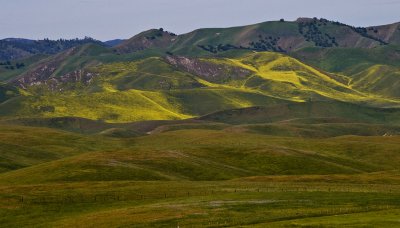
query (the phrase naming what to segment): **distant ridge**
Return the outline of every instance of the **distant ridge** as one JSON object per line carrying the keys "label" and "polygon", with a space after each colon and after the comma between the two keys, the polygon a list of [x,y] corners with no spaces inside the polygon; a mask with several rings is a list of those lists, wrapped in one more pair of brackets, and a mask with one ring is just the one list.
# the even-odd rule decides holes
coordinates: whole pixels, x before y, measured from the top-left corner
{"label": "distant ridge", "polygon": [[400,22],[386,25],[363,27],[356,27],[321,18],[311,18],[301,17],[294,21],[272,21],[244,26],[225,28],[207,28],[195,30],[186,34],[179,35],[159,29],[152,29],[140,33],[127,40],[117,39],[101,42],[90,38],[66,40],[32,40],[20,38],[9,38],[0,40],[0,60],[15,60],[29,57],[36,54],[54,54],[72,47],[89,43],[103,44],[108,47],[114,47],[117,52],[125,54],[149,49],[161,49],[173,53],[182,54],[205,53],[215,54],[234,49],[244,49],[258,51],[293,52],[306,47],[318,47],[327,48],[331,47],[354,48],[373,48],[382,45],[400,45]]}
{"label": "distant ridge", "polygon": [[365,27],[356,27],[348,25],[342,23],[321,18],[299,18],[295,21],[272,21],[256,24],[244,26],[225,28],[207,28],[195,30],[186,34],[179,35],[155,29],[149,30],[138,34],[117,46],[117,50],[124,53],[128,53],[148,49],[162,49],[172,53],[181,54],[206,53],[215,54],[235,49],[262,51],[293,52],[303,48],[309,47],[332,48],[336,47],[343,48],[372,48],[387,44],[400,45],[400,24],[396,23],[389,25]]}
{"label": "distant ridge", "polygon": [[0,61],[5,61],[16,60],[30,57],[34,55],[41,54],[56,54],[62,51],[81,45],[92,43],[104,45],[103,43],[99,41],[89,37],[85,37],[84,39],[78,39],[64,40],[66,39],[52,40],[47,39],[39,40],[33,40],[18,38],[9,38],[0,40]]}

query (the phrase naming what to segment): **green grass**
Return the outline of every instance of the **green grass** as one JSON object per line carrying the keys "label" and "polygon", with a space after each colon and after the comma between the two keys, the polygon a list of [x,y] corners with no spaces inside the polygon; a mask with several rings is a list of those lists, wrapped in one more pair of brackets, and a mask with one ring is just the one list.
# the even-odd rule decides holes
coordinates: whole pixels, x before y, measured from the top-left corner
{"label": "green grass", "polygon": [[399,225],[400,194],[398,168],[400,145],[399,136],[385,137],[346,136],[318,139],[270,136],[233,130],[226,125],[216,125],[207,129],[193,129],[179,130],[171,128],[168,132],[156,133],[142,137],[119,139],[93,135],[84,135],[52,129],[11,125],[0,125],[0,139],[1,153],[4,164],[20,164],[0,173],[0,223],[8,227],[23,227],[96,226],[100,227],[133,226],[141,227],[202,226],[212,227],[245,226],[351,226],[366,224],[394,227]]}
{"label": "green grass", "polygon": [[[237,131],[246,131],[261,134],[280,136],[312,138],[326,138],[347,135],[370,136],[397,135],[400,131],[399,127],[395,126],[376,124],[350,123],[342,122],[338,121],[337,123],[316,123],[312,124],[306,123],[282,123],[260,124],[241,125],[229,128],[226,130]],[[304,122],[313,121],[317,122],[322,119],[300,119],[299,122]]]}
{"label": "green grass", "polygon": [[[124,62],[105,64],[87,69],[98,76],[89,86],[78,84],[61,85],[62,91],[50,91],[43,86],[30,87],[27,91],[20,90],[20,96],[7,99],[1,106],[0,116],[28,118],[33,117],[78,117],[111,122],[127,122],[147,120],[167,120],[182,119],[199,116],[223,110],[256,106],[267,106],[295,101],[300,102],[308,100],[336,100],[373,106],[398,106],[398,101],[395,97],[383,98],[374,94],[383,85],[376,85],[376,89],[371,89],[365,92],[362,85],[358,86],[360,92],[343,82],[344,78],[340,79],[329,74],[321,72],[290,57],[281,54],[271,53],[257,53],[235,58],[202,58],[203,64],[229,69],[233,67],[251,72],[244,78],[236,78],[232,76],[228,81],[223,82],[218,79],[207,81],[207,77],[196,76],[182,69],[174,67],[158,57],[149,58],[132,62]],[[79,56],[87,57],[91,52],[98,53],[87,47],[79,50]],[[70,63],[64,63],[65,68]]]}
{"label": "green grass", "polygon": [[254,107],[238,109],[226,110],[214,113],[200,117],[199,119],[230,124],[254,124],[280,122],[284,121],[288,122],[309,123],[308,120],[312,121],[320,119],[321,121],[324,119],[329,122],[330,120],[348,123],[372,123],[379,124],[398,125],[400,120],[398,115],[399,109],[375,108],[358,105],[349,103],[333,101],[319,101],[315,102],[291,103],[273,105],[262,107]]}
{"label": "green grass", "polygon": [[388,98],[393,97],[398,98],[399,96],[398,91],[394,89],[398,83],[399,67],[398,55],[399,47],[397,46],[390,45],[371,49],[349,48],[319,49],[321,48],[306,48],[291,54],[293,56],[315,67],[344,76],[350,77],[349,86],[360,91],[377,95]]}
{"label": "green grass", "polygon": [[184,119],[192,116],[181,113],[179,105],[171,101],[174,99],[169,97],[162,92],[156,92],[133,90],[116,92],[112,91],[107,91],[91,93],[80,93],[66,91],[65,93],[60,93],[56,95],[52,92],[48,92],[39,96],[27,96],[22,100],[15,100],[15,103],[5,104],[12,106],[20,105],[23,108],[18,109],[10,115],[21,117],[81,117],[96,120],[105,120],[111,122],[129,122],[143,120]]}
{"label": "green grass", "polygon": [[329,72],[342,72],[353,73],[360,70],[360,68],[365,68],[373,65],[380,64],[390,65],[399,67],[399,63],[395,53],[399,50],[399,46],[384,46],[371,49],[349,48],[333,48],[329,49],[315,48],[306,48],[291,54],[295,57]]}
{"label": "green grass", "polygon": [[[37,157],[43,156],[42,162],[36,161],[36,165],[21,169],[17,166],[15,171],[7,172],[0,176],[0,182],[9,183],[39,183],[73,181],[150,180],[225,180],[243,177],[273,175],[352,174],[395,170],[400,157],[397,152],[400,148],[398,137],[370,137],[368,142],[362,142],[363,137],[346,137],[317,139],[274,137],[263,135],[245,133],[238,131],[229,131],[198,129],[172,131],[138,138],[124,139],[114,139],[98,137],[104,142],[92,148],[80,146],[86,143],[89,147],[97,137],[82,136],[81,142],[74,138],[78,143],[68,146],[68,140],[59,146],[56,139],[35,147],[30,144],[25,146],[37,150],[30,152]],[[21,152],[16,149],[8,158],[15,163],[25,161],[18,156]],[[17,137],[13,138],[9,136],[4,141],[17,141],[13,145],[18,145]],[[65,133],[57,137],[67,138],[70,133]],[[88,153],[78,152],[86,150],[94,152]],[[53,153],[46,152],[46,148]],[[80,150],[73,149],[78,146]],[[25,127],[26,131],[31,128]],[[59,156],[55,159],[54,154]],[[56,154],[57,148],[60,152]]]}
{"label": "green grass", "polygon": [[367,69],[356,74],[352,75],[352,87],[357,88],[363,91],[368,91],[371,93],[380,94],[386,97],[400,97],[400,93],[397,89],[399,81],[398,81],[400,74],[400,67],[394,67],[386,65],[375,65]]}
{"label": "green grass", "polygon": [[[360,186],[355,184],[292,183],[241,182],[237,183],[221,182],[161,182],[103,182],[62,184],[52,185],[20,186],[3,186],[1,197],[3,207],[0,210],[2,224],[11,227],[23,227],[35,225],[41,227],[68,226],[110,227],[121,226],[152,227],[191,226],[223,227],[230,226],[297,226],[306,225],[321,226],[362,225],[367,223],[376,226],[398,226],[399,204],[399,189],[388,192],[389,185]],[[24,201],[20,203],[21,195]]]}
{"label": "green grass", "polygon": [[118,148],[118,146],[113,145],[113,141],[102,142],[102,137],[98,136],[86,136],[60,131],[44,128],[27,127],[12,125],[0,125],[0,172],[4,172],[34,165],[75,155],[86,152],[100,150],[106,150],[112,148]]}

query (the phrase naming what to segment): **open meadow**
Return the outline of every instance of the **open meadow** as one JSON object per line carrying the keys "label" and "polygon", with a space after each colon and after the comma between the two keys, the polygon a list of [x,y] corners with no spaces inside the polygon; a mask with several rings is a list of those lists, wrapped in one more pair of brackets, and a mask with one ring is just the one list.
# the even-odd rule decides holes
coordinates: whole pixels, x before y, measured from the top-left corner
{"label": "open meadow", "polygon": [[341,227],[345,226],[360,227],[400,227],[400,178],[397,165],[400,158],[400,138],[396,136],[391,137],[373,136],[346,136],[323,138],[282,137],[228,130],[187,129],[171,131],[133,138],[115,138],[99,135],[86,135],[48,128],[2,125],[0,129],[0,148],[8,153],[1,155],[0,194],[0,223],[5,227],[19,227],[23,226],[38,227],[123,227],[127,226],[142,227],[236,227],[304,227]]}

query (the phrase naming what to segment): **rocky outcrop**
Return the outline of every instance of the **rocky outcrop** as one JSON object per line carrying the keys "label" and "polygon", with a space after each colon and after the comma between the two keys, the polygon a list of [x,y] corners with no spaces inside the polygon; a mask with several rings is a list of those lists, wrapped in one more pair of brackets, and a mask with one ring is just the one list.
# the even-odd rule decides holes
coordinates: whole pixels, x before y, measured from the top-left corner
{"label": "rocky outcrop", "polygon": [[[14,82],[15,85],[21,88],[25,89],[30,86],[39,85],[46,85],[49,89],[53,90],[60,90],[60,87],[68,83],[82,83],[86,85],[90,84],[94,77],[98,76],[98,74],[90,72],[87,72],[83,70],[77,70],[58,77],[43,78],[43,75],[38,74],[30,75],[21,78]],[[49,72],[53,71],[54,69],[47,66],[43,68],[44,71]]]}
{"label": "rocky outcrop", "polygon": [[46,60],[38,64],[37,66],[23,74],[19,77],[12,81],[12,84],[24,89],[28,88],[29,86],[40,85],[46,85],[52,90],[59,90],[62,84],[71,83],[75,83],[79,82],[88,85],[97,74],[93,73],[80,69],[75,70],[71,72],[60,75],[57,75],[57,71],[63,63],[68,57],[76,54],[80,50],[77,48],[73,48],[63,53],[58,55],[51,59]]}
{"label": "rocky outcrop", "polygon": [[180,69],[195,75],[205,80],[212,82],[226,82],[233,79],[233,80],[244,79],[248,77],[251,73],[251,71],[239,67],[231,66],[224,64],[219,64],[199,59],[180,56],[167,56],[166,61],[170,64]]}

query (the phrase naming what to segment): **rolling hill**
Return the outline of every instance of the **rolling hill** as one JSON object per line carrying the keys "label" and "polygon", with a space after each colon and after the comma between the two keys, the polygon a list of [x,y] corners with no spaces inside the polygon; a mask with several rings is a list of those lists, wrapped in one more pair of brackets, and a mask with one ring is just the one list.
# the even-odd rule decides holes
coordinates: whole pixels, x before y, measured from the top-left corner
{"label": "rolling hill", "polygon": [[[146,120],[161,120],[189,118],[227,109],[251,107],[291,102],[335,100],[379,107],[397,107],[399,102],[395,95],[382,97],[379,88],[362,86],[361,82],[372,81],[373,75],[353,86],[353,77],[325,72],[284,54],[268,52],[251,53],[237,57],[201,57],[197,58],[178,56],[149,57],[127,62],[118,62],[102,63],[99,57],[110,55],[107,49],[99,46],[87,45],[77,49],[73,49],[42,61],[9,83],[24,90],[22,94],[2,104],[4,108],[3,116],[32,117],[59,117],[72,116],[93,119],[100,119],[113,122],[126,122]],[[81,69],[69,73],[69,69]],[[395,88],[386,90],[395,92]]]}
{"label": "rolling hill", "polygon": [[[393,143],[379,144],[379,138],[371,138],[370,143],[360,144],[361,137],[349,137],[320,139],[290,138],[281,138],[255,134],[209,130],[193,129],[191,130],[179,130],[142,137],[135,140],[122,140],[97,137],[88,137],[50,130],[37,137],[32,137],[23,144],[19,144],[22,151],[24,146],[31,147],[41,138],[47,138],[45,143],[41,143],[36,149],[45,151],[34,151],[37,160],[39,155],[43,156],[42,160],[36,161],[29,157],[29,152],[23,158],[21,151],[15,150],[13,154],[8,154],[7,159],[15,164],[13,172],[6,172],[0,175],[0,183],[31,183],[83,181],[148,180],[190,180],[194,181],[207,180],[224,180],[242,177],[276,175],[345,174],[351,174],[393,170],[397,167],[399,143],[396,136],[384,140]],[[18,135],[11,135],[6,138],[3,134],[3,141],[16,142]],[[70,145],[68,140],[63,142],[59,141],[59,137],[78,141],[79,144]],[[26,131],[38,130],[37,128],[21,127],[19,135]],[[98,140],[103,140],[102,144],[88,147],[82,147]],[[3,126],[1,132],[18,132]],[[388,156],[384,157],[378,156],[383,150]],[[46,151],[50,144],[53,148],[52,153]],[[27,164],[31,164],[26,168],[19,167]],[[371,149],[371,145],[380,149]],[[87,151],[84,154],[78,151]]]}

